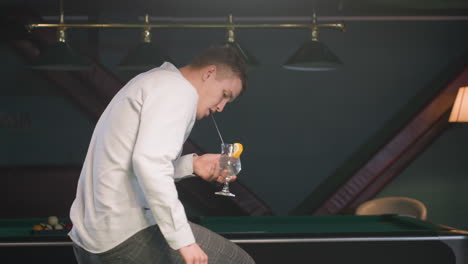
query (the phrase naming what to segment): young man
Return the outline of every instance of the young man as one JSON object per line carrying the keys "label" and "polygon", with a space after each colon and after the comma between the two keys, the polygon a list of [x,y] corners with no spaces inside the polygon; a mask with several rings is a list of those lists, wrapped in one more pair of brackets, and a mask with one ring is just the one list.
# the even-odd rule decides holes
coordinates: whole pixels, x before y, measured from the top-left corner
{"label": "young man", "polygon": [[223,110],[227,103],[231,102],[246,89],[246,65],[234,50],[226,46],[207,49],[186,66],[179,69],[167,62],[160,67],[138,75],[118,92],[101,116],[95,128],[79,180],[76,198],[72,206],[70,215],[74,226],[69,235],[74,243],[75,254],[79,263],[209,263],[254,263],[250,256],[236,245],[203,227],[188,222],[183,206],[179,200],[174,181],[193,173],[208,181],[217,180],[221,182],[226,175],[219,175],[219,154],[206,154],[201,156],[187,155],[180,157],[183,144],[188,137],[195,121]]}

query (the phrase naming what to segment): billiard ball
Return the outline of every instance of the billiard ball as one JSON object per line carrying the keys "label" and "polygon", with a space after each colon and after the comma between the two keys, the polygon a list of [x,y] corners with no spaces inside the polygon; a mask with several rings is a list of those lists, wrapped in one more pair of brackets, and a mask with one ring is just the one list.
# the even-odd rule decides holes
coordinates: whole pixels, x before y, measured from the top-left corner
{"label": "billiard ball", "polygon": [[38,225],[42,227],[42,230],[53,230],[53,226],[47,223],[43,222],[42,222]]}
{"label": "billiard ball", "polygon": [[33,228],[34,231],[42,231],[44,229],[42,225],[34,225]]}
{"label": "billiard ball", "polygon": [[48,219],[48,225],[49,223],[52,227],[53,226],[57,225],[59,221],[57,220],[59,219],[55,216],[49,216]]}

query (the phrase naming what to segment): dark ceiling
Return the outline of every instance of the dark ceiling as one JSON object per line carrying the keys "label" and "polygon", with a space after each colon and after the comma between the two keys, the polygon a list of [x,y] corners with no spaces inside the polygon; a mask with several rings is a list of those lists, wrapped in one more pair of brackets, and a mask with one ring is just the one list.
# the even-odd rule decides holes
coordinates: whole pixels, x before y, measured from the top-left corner
{"label": "dark ceiling", "polygon": [[[223,17],[231,13],[235,16],[284,16],[288,17],[295,16],[310,16],[313,12],[314,8],[319,16],[451,16],[468,15],[468,0],[415,0],[411,1],[399,0],[292,0],[285,1],[257,0],[244,0],[230,1],[208,0],[201,1],[185,0],[158,1],[138,0],[131,1],[121,0],[82,0],[80,1],[64,1],[65,14],[73,16],[94,16],[101,13],[140,14],[148,13],[153,16],[198,17]],[[57,15],[59,8],[59,0],[25,0],[21,1],[3,0],[2,2],[8,4],[22,4],[32,8],[43,16],[52,16]]]}

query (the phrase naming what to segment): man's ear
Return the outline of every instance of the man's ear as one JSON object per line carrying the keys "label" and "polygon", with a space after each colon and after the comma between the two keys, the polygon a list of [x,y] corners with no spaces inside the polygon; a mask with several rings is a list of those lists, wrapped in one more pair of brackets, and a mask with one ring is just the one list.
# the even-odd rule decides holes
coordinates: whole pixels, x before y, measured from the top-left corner
{"label": "man's ear", "polygon": [[216,65],[209,65],[204,68],[202,72],[202,77],[203,81],[206,81],[207,79],[216,77],[217,68]]}

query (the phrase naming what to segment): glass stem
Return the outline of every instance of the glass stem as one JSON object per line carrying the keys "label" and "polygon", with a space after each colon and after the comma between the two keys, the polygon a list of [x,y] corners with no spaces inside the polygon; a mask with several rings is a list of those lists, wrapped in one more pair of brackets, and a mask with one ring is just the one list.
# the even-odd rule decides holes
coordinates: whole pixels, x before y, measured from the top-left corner
{"label": "glass stem", "polygon": [[224,184],[222,191],[225,192],[229,192],[229,182],[226,181]]}

